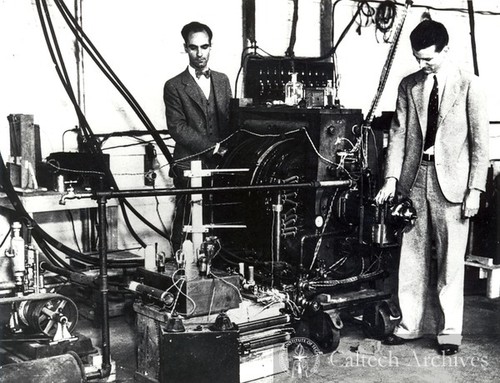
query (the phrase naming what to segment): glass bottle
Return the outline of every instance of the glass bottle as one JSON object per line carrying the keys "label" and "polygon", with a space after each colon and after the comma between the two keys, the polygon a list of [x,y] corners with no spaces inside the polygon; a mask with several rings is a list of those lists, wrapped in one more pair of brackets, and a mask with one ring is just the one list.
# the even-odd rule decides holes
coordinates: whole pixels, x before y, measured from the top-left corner
{"label": "glass bottle", "polygon": [[285,86],[285,104],[291,106],[296,106],[302,100],[303,96],[303,84],[297,80],[297,73],[292,71],[291,75],[291,79]]}
{"label": "glass bottle", "polygon": [[334,103],[333,99],[334,97],[334,93],[333,84],[332,80],[327,80],[327,86],[325,87],[324,96],[325,94],[324,101],[324,106],[328,108],[332,108]]}

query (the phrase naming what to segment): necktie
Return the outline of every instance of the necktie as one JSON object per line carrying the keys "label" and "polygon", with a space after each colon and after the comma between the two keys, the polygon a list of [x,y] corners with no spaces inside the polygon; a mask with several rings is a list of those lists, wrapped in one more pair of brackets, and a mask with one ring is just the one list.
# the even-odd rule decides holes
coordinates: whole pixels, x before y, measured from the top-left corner
{"label": "necktie", "polygon": [[439,95],[437,78],[434,74],[434,82],[433,87],[430,94],[428,108],[428,116],[427,129],[424,146],[424,151],[433,146],[435,141],[438,120],[439,110]]}
{"label": "necktie", "polygon": [[211,73],[210,74],[210,69],[205,70],[207,71],[196,70],[195,73],[198,80],[202,75],[206,77],[207,78],[209,78]]}

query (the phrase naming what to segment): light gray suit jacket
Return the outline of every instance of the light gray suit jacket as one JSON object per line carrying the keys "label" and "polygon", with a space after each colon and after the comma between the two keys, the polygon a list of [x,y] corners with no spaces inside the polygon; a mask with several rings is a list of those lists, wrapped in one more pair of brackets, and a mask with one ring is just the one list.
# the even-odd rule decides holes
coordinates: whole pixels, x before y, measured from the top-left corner
{"label": "light gray suit jacket", "polygon": [[[458,68],[449,71],[440,105],[437,134],[435,144],[435,165],[439,184],[446,199],[453,203],[461,203],[467,190],[474,188],[484,191],[489,163],[489,122],[484,94],[475,75],[464,72]],[[395,177],[398,181],[398,190],[404,196],[408,196],[414,184],[423,153],[423,143],[427,126],[427,108],[428,100],[423,100],[423,86],[426,75],[421,70],[404,78],[399,85],[396,111],[390,128],[385,177]]]}
{"label": "light gray suit jacket", "polygon": [[231,90],[228,77],[222,73],[211,70],[211,77],[219,123],[218,134],[210,134],[207,129],[208,119],[205,106],[206,101],[201,90],[187,69],[164,84],[164,98],[167,126],[169,132],[176,143],[173,156],[175,160],[200,152],[213,145],[229,134],[229,105],[231,97]]}

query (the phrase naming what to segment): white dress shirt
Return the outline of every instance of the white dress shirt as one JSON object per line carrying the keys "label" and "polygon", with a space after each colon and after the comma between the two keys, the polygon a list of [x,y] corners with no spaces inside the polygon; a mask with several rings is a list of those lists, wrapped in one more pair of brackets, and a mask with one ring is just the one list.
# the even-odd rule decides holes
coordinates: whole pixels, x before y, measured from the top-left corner
{"label": "white dress shirt", "polygon": [[[446,70],[441,70],[436,73],[432,73],[428,75],[426,80],[424,84],[424,100],[429,100],[432,89],[434,82],[434,74],[437,78],[438,88],[438,97],[439,105],[441,105],[442,97],[444,88],[446,84],[446,80],[447,76]],[[434,155],[434,146],[432,146],[423,152],[426,154]]]}
{"label": "white dress shirt", "polygon": [[211,78],[208,78],[204,76],[200,76],[200,78],[197,78],[195,69],[189,65],[188,68],[189,73],[190,73],[198,85],[199,85],[207,99],[208,99],[210,95],[211,85]]}

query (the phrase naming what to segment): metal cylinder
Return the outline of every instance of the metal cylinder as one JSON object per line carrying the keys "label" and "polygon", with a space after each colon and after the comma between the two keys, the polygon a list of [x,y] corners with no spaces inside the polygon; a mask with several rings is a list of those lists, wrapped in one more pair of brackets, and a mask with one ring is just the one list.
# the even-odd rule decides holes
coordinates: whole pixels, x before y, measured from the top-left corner
{"label": "metal cylinder", "polygon": [[64,193],[65,191],[65,182],[64,175],[60,174],[57,176],[57,180],[56,191],[60,193]]}
{"label": "metal cylinder", "polygon": [[248,279],[247,279],[249,283],[253,283],[255,282],[254,275],[254,266],[249,266],[248,269]]}
{"label": "metal cylinder", "polygon": [[153,299],[159,300],[169,307],[173,304],[175,299],[174,295],[170,292],[162,290],[143,284],[133,281],[131,281],[128,286],[129,291],[130,290],[149,297]]}
{"label": "metal cylinder", "polygon": [[288,324],[291,320],[290,316],[286,314],[276,316],[243,323],[237,325],[241,334],[257,330],[268,328],[275,326]]}
{"label": "metal cylinder", "polygon": [[63,383],[70,383],[87,382],[84,370],[83,364],[77,354],[71,351],[66,354],[45,358],[32,360],[24,362],[8,364],[0,367],[0,374],[2,382],[7,383],[50,383],[54,382]]}
{"label": "metal cylinder", "polygon": [[245,275],[245,264],[242,262],[241,261],[238,265],[239,267],[239,274],[244,277]]}
{"label": "metal cylinder", "polygon": [[247,342],[243,342],[243,347],[249,350],[254,350],[259,348],[277,344],[286,342],[286,341],[290,340],[291,336],[289,333],[284,333],[282,334],[275,334],[271,336],[258,339],[251,340]]}

